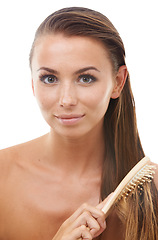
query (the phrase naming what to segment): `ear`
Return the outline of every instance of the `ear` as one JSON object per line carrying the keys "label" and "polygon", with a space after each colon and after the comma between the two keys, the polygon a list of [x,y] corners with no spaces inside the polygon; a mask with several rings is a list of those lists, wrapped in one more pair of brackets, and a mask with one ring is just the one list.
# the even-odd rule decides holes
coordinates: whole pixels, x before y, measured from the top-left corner
{"label": "ear", "polygon": [[115,99],[119,97],[125,84],[127,77],[128,74],[127,67],[124,65],[120,67],[115,78],[115,85],[112,93],[111,98]]}
{"label": "ear", "polygon": [[34,97],[35,95],[34,86],[34,82],[32,78],[31,85],[32,83],[32,89]]}

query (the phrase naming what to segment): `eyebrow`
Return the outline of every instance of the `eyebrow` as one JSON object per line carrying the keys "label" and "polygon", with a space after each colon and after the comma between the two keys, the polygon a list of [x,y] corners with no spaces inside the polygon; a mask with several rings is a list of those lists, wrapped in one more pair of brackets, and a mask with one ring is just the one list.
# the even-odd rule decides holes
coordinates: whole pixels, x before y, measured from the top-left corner
{"label": "eyebrow", "polygon": [[[94,70],[98,72],[100,72],[97,68],[93,66],[88,66],[90,67],[86,67],[78,70],[73,74],[80,74],[86,71],[90,70]],[[40,68],[36,71],[44,70],[54,74],[58,74],[58,71],[55,70],[47,67],[42,67]]]}
{"label": "eyebrow", "polygon": [[79,70],[75,72],[75,74],[79,74],[89,70],[94,70],[98,72],[100,72],[96,67],[90,66],[88,67],[86,67]]}
{"label": "eyebrow", "polygon": [[44,67],[42,67],[37,70],[38,71],[43,70],[47,71],[51,73],[57,74],[59,72],[55,70],[50,68]]}

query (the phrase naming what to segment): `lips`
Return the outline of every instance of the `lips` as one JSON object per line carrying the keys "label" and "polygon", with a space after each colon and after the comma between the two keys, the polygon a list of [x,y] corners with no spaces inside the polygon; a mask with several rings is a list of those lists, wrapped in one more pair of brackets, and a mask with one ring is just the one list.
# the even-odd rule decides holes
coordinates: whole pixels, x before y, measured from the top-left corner
{"label": "lips", "polygon": [[65,125],[72,125],[77,123],[81,120],[82,120],[85,115],[83,114],[74,114],[66,115],[68,114],[63,114],[61,115],[55,115],[55,116],[59,121],[61,123]]}

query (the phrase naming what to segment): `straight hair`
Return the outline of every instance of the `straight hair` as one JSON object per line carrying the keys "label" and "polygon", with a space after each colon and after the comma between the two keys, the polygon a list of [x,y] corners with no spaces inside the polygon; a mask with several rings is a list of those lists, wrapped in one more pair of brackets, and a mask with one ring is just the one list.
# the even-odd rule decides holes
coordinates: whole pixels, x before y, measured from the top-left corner
{"label": "straight hair", "polygon": [[[124,177],[139,160],[145,156],[139,136],[136,118],[135,103],[130,83],[130,78],[128,73],[125,85],[119,98],[110,100],[109,106],[104,118],[105,154],[102,170],[102,181],[100,194],[102,199],[108,196],[108,194],[112,192]],[[126,65],[125,60],[125,52],[124,45],[120,36],[116,29],[106,16],[96,11],[90,9],[78,7],[74,7],[70,8],[65,8],[55,12],[46,18],[37,29],[30,54],[30,67],[31,64],[37,41],[40,37],[51,34],[61,33],[68,37],[75,36],[80,36],[92,38],[102,42],[108,52],[113,68],[114,73],[117,73],[121,65]],[[125,231],[124,240],[153,240],[158,239],[158,192],[154,183],[155,182],[144,184],[142,193],[141,194],[137,191],[125,202],[116,205],[116,210],[118,215],[125,227]]]}

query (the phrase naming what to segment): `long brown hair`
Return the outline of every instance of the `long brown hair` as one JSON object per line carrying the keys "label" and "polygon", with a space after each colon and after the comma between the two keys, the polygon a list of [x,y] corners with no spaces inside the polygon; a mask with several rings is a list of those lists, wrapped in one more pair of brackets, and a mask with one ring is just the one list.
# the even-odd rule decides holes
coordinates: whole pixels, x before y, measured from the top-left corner
{"label": "long brown hair", "polygon": [[[110,193],[111,193],[127,173],[144,155],[139,136],[137,127],[134,98],[132,92],[130,84],[130,78],[128,74],[124,88],[119,98],[115,99],[111,99],[108,109],[105,115],[104,125],[106,150],[105,160],[103,164],[102,177],[101,194],[102,200]],[[99,12],[85,8],[74,7],[72,8],[64,8],[52,14],[45,19],[36,31],[35,37],[30,54],[30,67],[33,55],[33,54],[37,39],[45,34],[62,33],[66,36],[84,36],[96,39],[102,42],[108,51],[112,64],[114,73],[116,73],[121,65],[125,65],[125,51],[123,43],[117,31],[109,19]],[[154,183],[149,184],[145,184],[141,195],[137,192],[122,206],[118,206],[118,214],[126,226],[125,237],[126,240],[151,240],[158,239],[158,194]]]}

